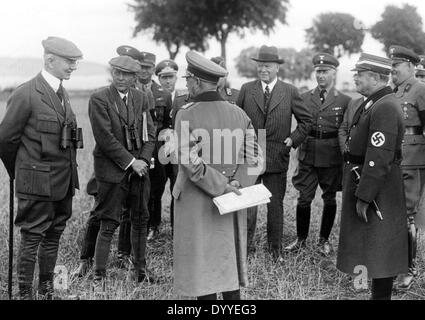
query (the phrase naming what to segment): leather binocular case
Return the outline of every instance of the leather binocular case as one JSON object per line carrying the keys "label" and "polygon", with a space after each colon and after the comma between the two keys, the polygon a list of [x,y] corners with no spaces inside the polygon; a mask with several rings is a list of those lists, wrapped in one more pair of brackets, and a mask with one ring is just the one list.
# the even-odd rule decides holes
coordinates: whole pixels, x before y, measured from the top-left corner
{"label": "leather binocular case", "polygon": [[130,151],[139,150],[141,147],[141,140],[138,134],[136,127],[133,125],[129,127],[128,126],[124,126],[124,130],[126,145],[127,150]]}

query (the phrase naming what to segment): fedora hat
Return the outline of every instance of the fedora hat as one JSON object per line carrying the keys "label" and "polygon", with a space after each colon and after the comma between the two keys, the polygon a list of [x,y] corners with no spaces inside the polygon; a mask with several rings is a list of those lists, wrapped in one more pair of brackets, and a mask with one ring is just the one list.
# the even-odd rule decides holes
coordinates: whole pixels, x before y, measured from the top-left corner
{"label": "fedora hat", "polygon": [[253,60],[259,62],[274,62],[279,64],[283,64],[284,63],[284,59],[279,58],[277,49],[274,45],[269,47],[264,45],[260,48],[257,58],[250,58]]}

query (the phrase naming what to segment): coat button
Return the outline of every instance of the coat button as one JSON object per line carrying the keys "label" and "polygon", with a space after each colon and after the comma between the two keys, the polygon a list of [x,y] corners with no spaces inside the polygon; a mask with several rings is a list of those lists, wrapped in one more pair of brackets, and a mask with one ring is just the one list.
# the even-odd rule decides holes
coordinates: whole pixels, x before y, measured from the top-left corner
{"label": "coat button", "polygon": [[222,174],[225,175],[226,173],[226,171],[222,171]]}
{"label": "coat button", "polygon": [[370,161],[369,164],[370,167],[374,167],[375,166],[375,162],[374,161]]}

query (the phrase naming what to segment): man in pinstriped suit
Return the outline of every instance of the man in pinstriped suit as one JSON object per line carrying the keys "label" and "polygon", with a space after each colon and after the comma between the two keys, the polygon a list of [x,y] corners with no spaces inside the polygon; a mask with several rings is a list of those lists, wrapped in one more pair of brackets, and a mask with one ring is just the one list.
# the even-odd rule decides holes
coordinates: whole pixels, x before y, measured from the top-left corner
{"label": "man in pinstriped suit", "polygon": [[[277,79],[278,67],[284,61],[278,57],[277,47],[262,46],[257,58],[251,58],[256,61],[259,79],[243,85],[236,103],[250,116],[255,130],[266,129],[266,147],[262,146],[262,150],[266,150],[266,170],[259,178],[272,194],[271,202],[267,204],[267,234],[269,250],[275,261],[281,261],[281,245],[283,229],[283,201],[286,188],[286,177],[289,161],[289,152],[291,148],[297,148],[305,139],[312,124],[312,115],[304,103],[295,87]],[[250,208],[248,212],[248,249],[253,249],[252,241],[255,232],[257,212],[257,208]],[[292,114],[298,122],[297,128],[291,133]]]}

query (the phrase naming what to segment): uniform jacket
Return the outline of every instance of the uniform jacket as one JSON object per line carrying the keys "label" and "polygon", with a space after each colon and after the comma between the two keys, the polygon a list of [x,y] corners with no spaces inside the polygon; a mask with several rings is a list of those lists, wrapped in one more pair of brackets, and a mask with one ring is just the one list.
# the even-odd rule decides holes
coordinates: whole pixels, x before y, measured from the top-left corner
{"label": "uniform jacket", "polygon": [[[16,192],[18,198],[32,200],[57,201],[64,198],[71,186],[74,195],[74,188],[79,188],[77,171],[76,154],[74,147],[65,149],[60,148],[61,131],[65,118],[64,108],[55,92],[40,73],[34,78],[18,87],[12,94],[8,101],[6,113],[0,125],[0,146],[2,158],[6,158],[11,172],[15,171],[16,177]],[[69,104],[69,97],[65,90],[65,104],[67,104],[67,120],[76,126],[76,118]]]}
{"label": "uniform jacket", "polygon": [[338,131],[338,135],[341,152],[342,153],[346,152],[346,143],[354,115],[359,107],[364,101],[364,97],[359,97],[361,98],[354,99],[350,101],[345,112],[343,117],[343,121],[342,121]]}
{"label": "uniform jacket", "polygon": [[[407,237],[406,210],[399,153],[404,133],[403,116],[396,99],[390,87],[385,87],[371,96],[360,108],[369,105],[370,107],[362,113],[358,121],[354,118],[353,126],[350,132],[348,147],[352,155],[365,158],[359,163],[347,162],[344,167],[343,190],[340,233],[337,262],[338,269],[353,275],[356,266],[362,265],[366,267],[370,278],[384,278],[407,272]],[[383,221],[379,220],[372,206],[367,210],[368,224],[359,219],[356,213],[356,203],[358,198],[369,203],[375,200],[383,214]],[[351,170],[354,166],[358,166],[361,177],[358,186],[354,180]]]}
{"label": "uniform jacket", "polygon": [[236,104],[239,94],[239,90],[238,90],[231,88],[225,87],[220,90],[218,90],[221,96],[227,101],[231,103]]}
{"label": "uniform jacket", "polygon": [[[312,117],[310,112],[303,102],[296,88],[291,85],[278,80],[271,93],[271,99],[267,116],[264,111],[264,95],[260,80],[256,80],[244,84],[241,88],[237,102],[237,105],[243,109],[251,119],[255,130],[266,129],[266,152],[264,155],[266,159],[266,172],[286,172],[289,164],[289,154],[290,148],[286,147],[284,140],[289,137],[293,140],[293,148],[297,148],[305,139],[312,125]],[[291,132],[292,118],[293,114],[298,122],[296,129]],[[259,140],[261,145],[260,135]]]}
{"label": "uniform jacket", "polygon": [[[130,88],[128,98],[128,114],[127,109],[114,86],[111,86],[103,88],[91,95],[89,102],[89,116],[96,144],[93,152],[94,158],[94,168],[96,180],[111,183],[119,183],[124,177],[126,168],[134,157],[137,159],[143,159],[149,164],[154,147],[155,137],[155,129],[152,119],[148,110],[148,103],[147,96],[143,93],[136,89]],[[123,127],[125,123],[131,124],[135,123],[142,145],[141,149],[137,151],[128,151],[126,147],[124,131]],[[148,140],[143,142],[143,129],[144,117],[147,126]]]}
{"label": "uniform jacket", "polygon": [[[403,113],[405,126],[408,127],[415,126],[424,127],[425,123],[421,123],[419,115],[420,112],[425,112],[425,85],[413,77],[412,77],[399,86],[396,91],[395,96]],[[403,158],[402,166],[413,169],[414,168],[425,168],[425,138],[422,133],[421,135],[405,135],[402,148]]]}
{"label": "uniform jacket", "polygon": [[156,82],[152,81],[151,89],[153,94],[154,100],[154,109],[151,110],[151,115],[155,125],[157,129],[157,135],[162,129],[171,128],[172,117],[171,119],[170,114],[172,107],[172,103],[171,94],[165,90],[158,84]]}
{"label": "uniform jacket", "polygon": [[[253,185],[263,165],[261,151],[257,157],[253,151],[257,147],[255,133],[250,120],[243,110],[227,102],[216,92],[211,91],[195,97],[195,102],[184,107],[177,113],[176,128],[178,139],[178,147],[179,169],[173,192],[175,200],[174,239],[174,287],[177,294],[185,296],[197,296],[226,291],[236,290],[247,284],[246,221],[246,210],[221,216],[212,198],[223,194],[230,179],[236,179],[244,186]],[[214,148],[213,131],[219,129],[239,130],[242,138],[230,149],[221,144]],[[201,135],[197,129],[204,129],[210,136]],[[249,172],[248,168],[258,166],[260,170]],[[224,155],[232,157],[228,164],[224,159]],[[244,148],[244,140],[249,148]],[[214,152],[221,151],[221,156]],[[216,156],[219,161],[212,161]],[[246,160],[242,163],[245,156]]]}
{"label": "uniform jacket", "polygon": [[171,122],[171,127],[174,128],[175,126],[175,120],[177,112],[179,111],[181,107],[188,103],[192,101],[187,90],[176,90],[173,102],[172,103],[172,108],[170,112]]}
{"label": "uniform jacket", "polygon": [[338,136],[338,130],[343,119],[344,113],[351,98],[341,93],[334,88],[330,89],[323,104],[320,99],[320,88],[316,86],[316,89],[307,92],[301,95],[305,104],[312,114],[313,120],[313,124],[311,128],[317,134],[328,134],[333,133],[337,136],[333,138],[321,139],[313,137],[311,133],[307,136],[306,140],[302,143],[298,150],[298,159],[305,164],[317,167],[330,167],[342,165],[342,156],[339,145]]}

